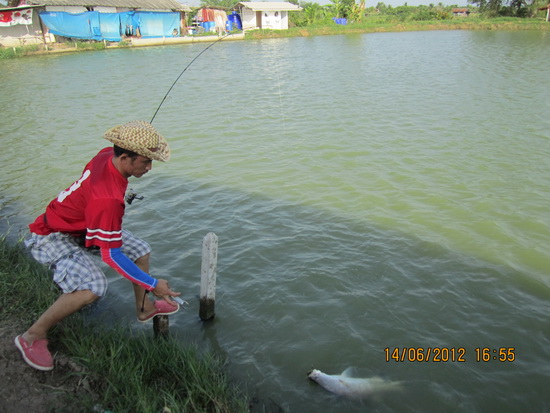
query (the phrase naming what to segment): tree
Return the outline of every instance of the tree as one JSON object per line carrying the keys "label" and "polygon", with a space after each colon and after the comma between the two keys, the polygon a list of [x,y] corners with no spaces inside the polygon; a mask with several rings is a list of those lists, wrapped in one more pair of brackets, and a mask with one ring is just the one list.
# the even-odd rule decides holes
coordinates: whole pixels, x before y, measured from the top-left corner
{"label": "tree", "polygon": [[388,7],[385,3],[381,2],[378,2],[376,6],[376,11],[377,9],[380,13],[384,14],[388,8]]}
{"label": "tree", "polygon": [[328,11],[328,6],[322,6],[315,2],[311,3],[307,2],[308,3],[301,3],[302,10],[298,12],[289,13],[289,21],[295,26],[299,27],[303,27],[323,20],[327,17]]}
{"label": "tree", "polygon": [[235,0],[201,0],[200,4],[201,6],[206,8],[210,7],[215,8],[232,9],[235,4],[236,4]]}
{"label": "tree", "polygon": [[352,12],[352,10],[355,5],[355,1],[353,0],[331,0],[335,14],[337,18],[348,18],[349,16]]}
{"label": "tree", "polygon": [[524,0],[511,0],[510,4],[510,8],[515,10],[515,12],[516,16],[521,17],[525,17],[527,13],[527,2]]}
{"label": "tree", "polygon": [[499,10],[503,4],[503,0],[467,0],[471,4],[476,4],[481,12],[489,15],[494,16],[498,15]]}
{"label": "tree", "polygon": [[350,9],[348,13],[348,17],[352,20],[357,22],[361,21],[365,14],[365,0],[360,0],[359,4],[353,4]]}
{"label": "tree", "polygon": [[536,10],[536,4],[541,3],[544,5],[547,4],[547,0],[468,0],[469,4],[474,4],[478,6],[480,12],[489,16],[506,15],[514,15],[518,17],[525,17],[529,15],[533,15],[533,11]]}
{"label": "tree", "polygon": [[317,3],[306,3],[302,5],[305,18],[308,24],[311,24],[317,21],[323,20],[326,17],[327,11],[325,8]]}

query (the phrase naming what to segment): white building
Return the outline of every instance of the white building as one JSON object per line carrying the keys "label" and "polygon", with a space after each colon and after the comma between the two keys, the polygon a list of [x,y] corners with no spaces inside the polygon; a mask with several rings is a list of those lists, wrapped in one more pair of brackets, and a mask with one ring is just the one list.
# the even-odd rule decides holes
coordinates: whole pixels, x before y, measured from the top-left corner
{"label": "white building", "polygon": [[288,13],[292,11],[302,11],[301,7],[288,2],[241,2],[236,5],[239,10],[242,22],[243,30],[259,28],[257,29],[269,29],[284,30],[288,29]]}

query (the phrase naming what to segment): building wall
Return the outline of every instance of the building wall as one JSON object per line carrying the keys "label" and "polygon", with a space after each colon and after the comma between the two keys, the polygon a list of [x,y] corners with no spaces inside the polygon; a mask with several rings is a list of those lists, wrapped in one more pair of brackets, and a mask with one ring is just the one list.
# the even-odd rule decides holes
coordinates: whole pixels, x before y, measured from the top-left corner
{"label": "building wall", "polygon": [[101,13],[111,13],[124,12],[130,10],[127,8],[121,9],[123,8],[109,7],[99,6],[95,6],[94,5],[93,10],[98,12]]}
{"label": "building wall", "polygon": [[56,42],[54,35],[48,34],[43,36],[38,10],[34,8],[32,15],[32,24],[30,25],[19,24],[7,27],[0,27],[0,45],[3,47],[17,47],[27,45],[44,43],[44,39],[48,43]]}
{"label": "building wall", "polygon": [[[242,21],[243,29],[251,29],[260,27],[263,29],[272,29],[281,30],[288,29],[288,11],[266,11],[256,12],[248,8],[243,8],[241,17]],[[256,17],[258,12],[261,17],[261,22],[258,22]]]}
{"label": "building wall", "polygon": [[243,8],[241,17],[243,29],[248,29],[255,28],[257,27],[256,20],[256,12],[248,8]]}
{"label": "building wall", "polygon": [[288,12],[284,11],[266,11],[262,13],[262,28],[269,29],[275,29],[279,30],[284,29],[288,29],[288,20],[287,18]]}

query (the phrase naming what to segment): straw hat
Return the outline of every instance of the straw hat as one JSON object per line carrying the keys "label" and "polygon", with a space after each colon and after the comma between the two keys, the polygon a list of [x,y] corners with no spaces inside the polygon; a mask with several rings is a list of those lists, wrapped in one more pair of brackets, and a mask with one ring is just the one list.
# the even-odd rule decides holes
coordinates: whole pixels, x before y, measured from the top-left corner
{"label": "straw hat", "polygon": [[170,156],[170,149],[166,140],[155,129],[150,123],[143,121],[133,121],[117,126],[108,130],[104,135],[104,138],[121,148],[126,149],[153,160],[165,162],[169,160]]}

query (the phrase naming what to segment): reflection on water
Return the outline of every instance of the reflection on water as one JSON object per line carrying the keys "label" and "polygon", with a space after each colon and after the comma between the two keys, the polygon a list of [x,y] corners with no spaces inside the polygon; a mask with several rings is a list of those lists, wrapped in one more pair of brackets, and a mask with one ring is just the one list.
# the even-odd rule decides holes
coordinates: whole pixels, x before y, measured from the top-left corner
{"label": "reflection on water", "polygon": [[[129,186],[145,197],[128,207],[124,225],[153,244],[152,275],[169,278],[192,307],[170,319],[173,331],[184,340],[210,346],[228,358],[232,374],[263,398],[291,412],[338,411],[543,411],[550,405],[545,384],[549,380],[548,289],[550,229],[547,217],[550,145],[547,95],[540,81],[550,60],[544,32],[421,32],[218,43],[193,64],[173,89],[156,118],[155,126],[170,140],[174,156],[168,164],[155,164],[152,173]],[[25,59],[1,63],[4,78],[2,132],[9,149],[0,153],[4,173],[0,176],[2,225],[9,221],[16,231],[42,210],[50,199],[77,179],[86,161],[108,142],[98,139],[109,126],[138,118],[149,120],[173,80],[205,45],[133,49]],[[351,365],[363,378],[379,374],[405,384],[400,395],[359,402],[340,399],[308,381],[305,374],[314,367],[335,375]],[[197,319],[202,238],[211,230],[219,236],[218,285],[215,321],[204,324]],[[384,348],[465,348],[466,362],[385,362]],[[110,291],[101,306],[133,321],[129,283],[109,271]],[[516,348],[515,362],[476,362],[477,347]]]}

